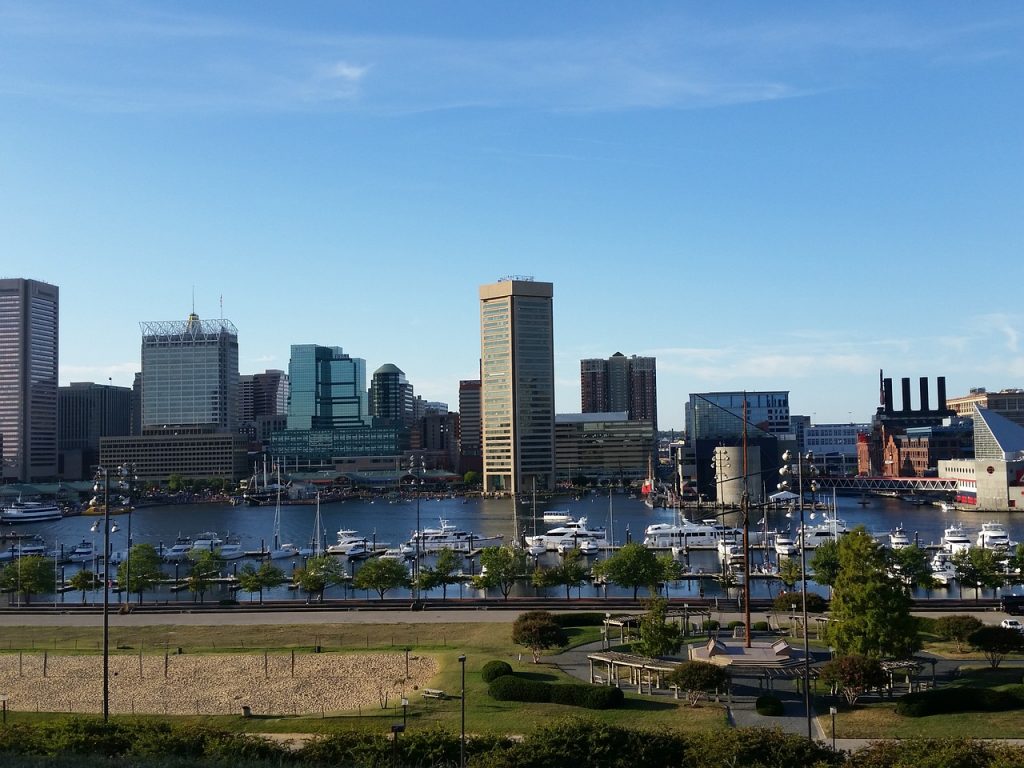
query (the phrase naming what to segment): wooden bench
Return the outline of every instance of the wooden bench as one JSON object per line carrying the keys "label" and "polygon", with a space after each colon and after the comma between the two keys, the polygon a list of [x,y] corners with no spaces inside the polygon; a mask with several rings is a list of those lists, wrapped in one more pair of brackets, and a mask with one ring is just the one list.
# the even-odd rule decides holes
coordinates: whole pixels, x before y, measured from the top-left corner
{"label": "wooden bench", "polygon": [[447,698],[447,694],[443,690],[435,689],[424,689],[422,693],[423,698],[438,699],[442,700]]}

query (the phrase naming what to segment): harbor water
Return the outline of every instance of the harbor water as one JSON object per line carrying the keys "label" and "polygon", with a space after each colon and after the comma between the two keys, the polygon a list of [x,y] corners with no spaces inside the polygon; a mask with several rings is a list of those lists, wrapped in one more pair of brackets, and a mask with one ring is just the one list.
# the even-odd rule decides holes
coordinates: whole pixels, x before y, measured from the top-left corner
{"label": "harbor water", "polygon": [[[580,498],[557,498],[536,506],[511,499],[446,498],[349,500],[321,505],[320,514],[326,544],[334,543],[338,529],[355,530],[376,548],[396,547],[410,539],[417,528],[437,527],[442,519],[477,536],[501,536],[510,543],[516,535],[542,533],[558,524],[543,522],[544,511],[565,510],[574,518],[587,516],[590,527],[605,527],[609,543],[617,547],[630,540],[642,542],[647,525],[674,522],[681,513],[695,521],[716,517],[728,525],[741,525],[740,512],[704,509],[649,509],[642,500],[619,493],[595,492]],[[129,516],[133,543],[149,543],[158,549],[170,547],[178,537],[210,531],[238,537],[245,552],[257,552],[272,546],[274,506],[233,506],[225,504],[180,504],[139,508]],[[881,541],[888,544],[888,533],[900,525],[919,546],[938,546],[946,527],[959,522],[973,541],[983,522],[1003,522],[1015,542],[1024,537],[1024,515],[945,510],[930,504],[914,504],[888,497],[837,497],[837,515],[850,529],[861,524]],[[66,552],[82,541],[92,542],[97,552],[102,551],[102,533],[89,530],[98,517],[72,516],[55,521],[3,527],[3,533],[40,536],[49,549]],[[665,585],[664,593],[671,597],[713,597],[725,594],[713,576],[722,570],[718,550],[692,549],[685,555],[692,577]],[[308,547],[314,535],[315,505],[286,505],[281,508],[281,541]],[[798,516],[783,508],[751,510],[751,532],[798,531]],[[146,601],[191,602],[192,594],[163,585],[144,595]],[[777,579],[753,577],[751,591],[753,598],[774,596],[782,587]],[[129,515],[112,517],[120,529],[110,536],[112,551],[127,549]],[[306,594],[283,587],[265,592],[264,599],[305,601]],[[81,593],[33,596],[33,602],[81,601]],[[97,564],[60,563],[54,558],[58,578],[69,578],[77,569]],[[482,596],[467,584],[448,588],[448,598]],[[168,577],[187,578],[189,562],[164,565]],[[329,588],[325,597],[338,600],[354,594],[346,584]],[[588,597],[605,595],[604,588],[587,583],[572,594]],[[753,570],[767,557],[774,563],[775,554],[758,547],[752,549]],[[920,596],[958,597],[956,583]],[[287,574],[302,564],[301,557],[274,561]],[[805,509],[805,519],[809,527],[823,522],[823,511]],[[226,585],[220,585],[205,597],[213,601],[233,596]],[[468,577],[480,571],[478,558],[465,558],[463,571]],[[223,575],[230,575],[253,557],[225,563]],[[539,556],[539,565],[552,565],[559,556],[552,552]],[[524,582],[512,594],[535,595],[537,590]],[[342,559],[347,573],[352,574],[363,562]],[[410,597],[409,590],[393,590],[387,597]],[[564,587],[550,589],[550,596],[565,598]],[[606,588],[609,595],[630,594],[611,585]],[[441,589],[421,595],[429,599],[441,599]],[[86,593],[86,602],[103,599],[96,593]],[[249,595],[238,593],[238,600],[247,600]],[[604,551],[590,561],[608,556]]]}

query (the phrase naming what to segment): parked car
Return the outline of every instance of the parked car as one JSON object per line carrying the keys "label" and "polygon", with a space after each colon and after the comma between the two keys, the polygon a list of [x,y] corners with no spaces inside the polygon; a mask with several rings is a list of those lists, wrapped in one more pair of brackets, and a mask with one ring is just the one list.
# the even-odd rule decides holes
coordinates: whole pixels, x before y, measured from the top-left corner
{"label": "parked car", "polygon": [[1010,618],[1002,620],[1000,626],[1003,628],[1015,630],[1019,632],[1024,632],[1024,626],[1019,619]]}

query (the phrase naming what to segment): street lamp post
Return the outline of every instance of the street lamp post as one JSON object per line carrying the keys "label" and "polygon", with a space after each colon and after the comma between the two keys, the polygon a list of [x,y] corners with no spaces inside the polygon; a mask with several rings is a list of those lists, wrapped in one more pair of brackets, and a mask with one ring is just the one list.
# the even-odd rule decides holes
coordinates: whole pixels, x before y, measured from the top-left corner
{"label": "street lamp post", "polygon": [[134,483],[136,479],[134,463],[125,463],[118,468],[120,479],[118,484],[120,489],[124,494],[119,501],[128,508],[127,538],[126,551],[126,561],[125,565],[126,573],[125,586],[128,596],[126,602],[130,603],[131,589],[130,573],[132,541],[132,492]]}
{"label": "street lamp post", "polygon": [[416,494],[416,514],[415,557],[413,571],[413,577],[414,601],[418,603],[420,598],[420,588],[419,579],[421,563],[421,546],[422,540],[420,511],[421,495],[417,486],[422,484],[422,475],[426,471],[422,454],[418,459],[414,456],[410,457],[409,471],[413,476],[412,488]]}
{"label": "street lamp post", "polygon": [[[805,456],[798,454],[794,455],[788,450],[782,454],[783,465],[779,471],[783,479],[778,485],[779,490],[784,491],[789,490],[791,486],[789,479],[792,473],[790,462],[795,457],[797,464],[797,487],[800,528],[799,544],[801,559],[801,582],[804,662],[803,689],[804,701],[807,723],[807,738],[813,740],[810,686],[810,666],[807,600],[806,537],[804,510],[803,475],[805,464],[811,477],[817,474],[817,469],[813,463],[813,454],[809,452]],[[812,482],[812,490],[816,490],[817,484]]]}
{"label": "street lamp post", "polygon": [[102,626],[102,710],[104,723],[109,720],[109,611],[110,545],[109,502],[109,474],[107,469],[99,466],[96,471],[94,486],[94,492],[98,494],[102,489],[103,495],[103,554],[104,564]]}
{"label": "street lamp post", "polygon": [[457,658],[461,665],[461,725],[460,748],[460,768],[465,768],[466,764],[465,751],[465,701],[466,697],[465,678],[465,672],[466,656],[463,654]]}

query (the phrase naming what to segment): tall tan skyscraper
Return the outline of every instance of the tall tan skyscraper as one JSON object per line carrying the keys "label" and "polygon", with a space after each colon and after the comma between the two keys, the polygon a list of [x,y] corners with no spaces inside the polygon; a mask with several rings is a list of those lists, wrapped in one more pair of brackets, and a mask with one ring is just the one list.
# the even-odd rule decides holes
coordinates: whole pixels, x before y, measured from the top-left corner
{"label": "tall tan skyscraper", "polygon": [[520,278],[511,278],[480,287],[481,357],[481,421],[483,452],[484,486],[487,491],[514,494],[530,490],[535,479],[538,489],[553,489],[555,473],[554,450],[554,424],[555,420],[552,304],[553,284]]}

